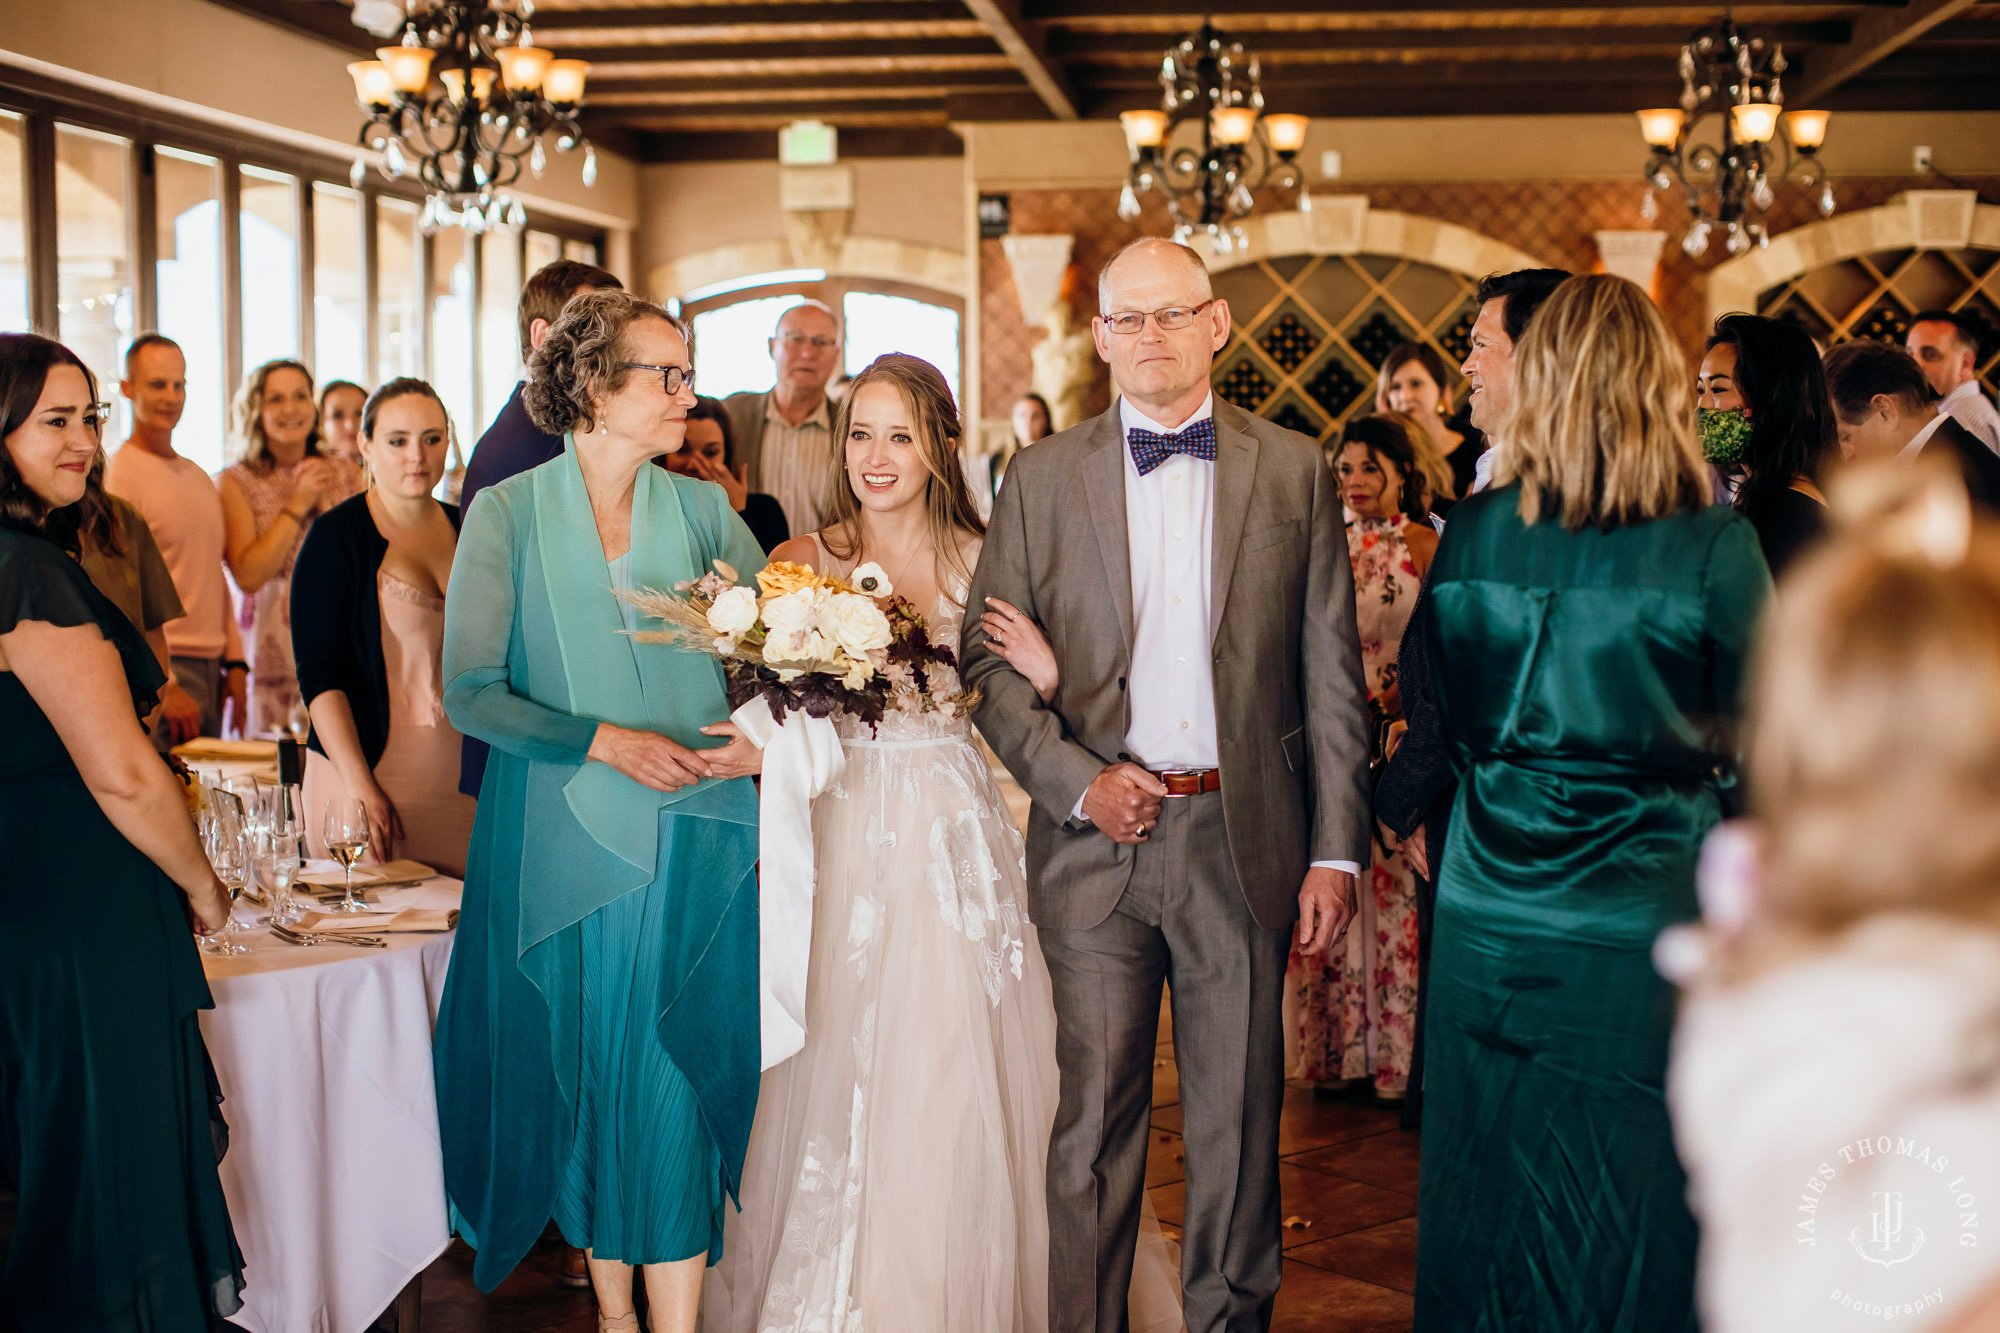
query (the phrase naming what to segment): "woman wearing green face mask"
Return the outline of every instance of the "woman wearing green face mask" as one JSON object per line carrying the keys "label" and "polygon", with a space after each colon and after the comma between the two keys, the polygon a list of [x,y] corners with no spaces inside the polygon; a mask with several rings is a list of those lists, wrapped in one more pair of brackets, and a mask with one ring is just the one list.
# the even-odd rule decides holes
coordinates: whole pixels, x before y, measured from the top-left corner
{"label": "woman wearing green face mask", "polygon": [[1823,532],[1826,503],[1819,487],[1825,469],[1837,455],[1837,436],[1819,353],[1809,333],[1793,323],[1747,314],[1721,316],[1708,342],[1696,383],[1704,456],[1736,481],[1733,506],[1753,523],[1774,578]]}

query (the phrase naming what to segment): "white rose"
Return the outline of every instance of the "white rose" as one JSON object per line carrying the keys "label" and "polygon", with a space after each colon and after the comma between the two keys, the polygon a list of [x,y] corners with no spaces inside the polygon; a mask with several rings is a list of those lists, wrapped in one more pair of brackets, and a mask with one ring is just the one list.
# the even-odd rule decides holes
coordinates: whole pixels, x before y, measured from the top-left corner
{"label": "white rose", "polygon": [[851,594],[838,594],[833,596],[822,618],[825,630],[852,656],[862,657],[872,650],[886,648],[892,639],[891,628],[887,618],[876,604],[867,597]]}
{"label": "white rose", "polygon": [[742,635],[756,623],[759,613],[756,596],[751,588],[735,585],[717,597],[707,614],[707,621],[710,628],[722,635]]}
{"label": "white rose", "polygon": [[857,659],[852,661],[842,679],[843,686],[850,690],[859,690],[867,686],[874,674],[873,669],[867,661]]}
{"label": "white rose", "polygon": [[802,589],[769,599],[762,605],[762,616],[773,640],[783,641],[815,626],[817,620],[816,597],[817,589]]}
{"label": "white rose", "polygon": [[886,598],[893,595],[895,589],[884,571],[877,563],[870,561],[859,566],[847,577],[847,582],[864,594],[873,598]]}

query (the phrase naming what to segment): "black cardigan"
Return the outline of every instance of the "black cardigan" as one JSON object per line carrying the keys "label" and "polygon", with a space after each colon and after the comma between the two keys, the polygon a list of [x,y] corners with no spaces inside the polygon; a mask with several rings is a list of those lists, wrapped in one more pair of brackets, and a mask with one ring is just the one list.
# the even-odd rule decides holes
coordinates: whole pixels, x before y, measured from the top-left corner
{"label": "black cardigan", "polygon": [[[340,503],[313,522],[294,565],[290,592],[291,632],[299,689],[307,705],[321,693],[339,689],[346,695],[366,761],[372,768],[379,760],[387,742],[390,710],[377,576],[389,545],[374,523],[365,492]],[[460,525],[460,509],[441,504],[455,531]],[[313,751],[327,755],[315,726],[308,744]]]}

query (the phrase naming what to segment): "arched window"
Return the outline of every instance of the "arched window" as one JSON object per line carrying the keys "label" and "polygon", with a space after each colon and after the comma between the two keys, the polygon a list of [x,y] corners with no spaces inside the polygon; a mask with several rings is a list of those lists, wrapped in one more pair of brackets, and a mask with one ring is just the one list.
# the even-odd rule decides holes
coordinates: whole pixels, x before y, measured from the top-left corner
{"label": "arched window", "polygon": [[963,300],[955,296],[906,283],[830,277],[815,269],[763,275],[691,293],[682,300],[680,313],[692,322],[697,385],[701,394],[716,397],[771,388],[773,376],[767,343],[782,312],[806,299],[818,300],[840,312],[844,329],[843,371],[851,377],[884,352],[905,352],[937,365],[956,397],[961,385]]}

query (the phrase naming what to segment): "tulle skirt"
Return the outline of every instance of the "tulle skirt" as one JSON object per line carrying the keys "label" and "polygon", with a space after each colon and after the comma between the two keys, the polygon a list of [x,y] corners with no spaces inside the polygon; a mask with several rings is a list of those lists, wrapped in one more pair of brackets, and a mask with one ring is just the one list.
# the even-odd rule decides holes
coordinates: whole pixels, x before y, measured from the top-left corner
{"label": "tulle skirt", "polygon": [[[1050,980],[1025,911],[1023,845],[980,753],[963,730],[936,739],[848,740],[844,777],[814,804],[813,829],[818,873],[804,1049],[764,1075],[743,1178],[742,1211],[726,1222],[724,1258],[707,1279],[703,1325],[707,1333],[822,1333],[946,1329],[958,1333],[1009,1333],[1047,1328],[1048,1230],[1043,1176],[1058,1092]],[[1154,1225],[1141,1248],[1134,1327],[1180,1328],[1172,1260]]]}

